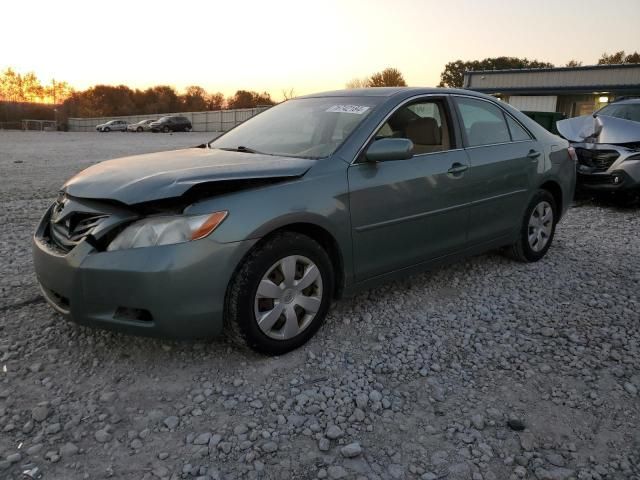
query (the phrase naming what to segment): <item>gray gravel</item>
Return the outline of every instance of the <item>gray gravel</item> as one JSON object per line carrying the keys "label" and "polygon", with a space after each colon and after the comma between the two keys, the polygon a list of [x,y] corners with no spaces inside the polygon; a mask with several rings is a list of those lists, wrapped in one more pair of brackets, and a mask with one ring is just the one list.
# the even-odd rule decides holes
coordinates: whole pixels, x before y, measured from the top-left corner
{"label": "gray gravel", "polygon": [[40,300],[31,265],[29,238],[37,220],[66,177],[94,162],[127,154],[197,145],[208,137],[199,134],[71,134],[0,132],[0,221],[0,478],[5,479],[235,479],[338,478],[361,479],[640,479],[640,216],[637,208],[622,210],[591,202],[572,209],[558,229],[553,248],[541,263],[521,265],[492,252],[434,272],[385,285],[334,304],[325,326],[307,346],[280,358],[266,358],[234,347],[224,340],[179,342],[134,337],[79,327],[65,322]]}

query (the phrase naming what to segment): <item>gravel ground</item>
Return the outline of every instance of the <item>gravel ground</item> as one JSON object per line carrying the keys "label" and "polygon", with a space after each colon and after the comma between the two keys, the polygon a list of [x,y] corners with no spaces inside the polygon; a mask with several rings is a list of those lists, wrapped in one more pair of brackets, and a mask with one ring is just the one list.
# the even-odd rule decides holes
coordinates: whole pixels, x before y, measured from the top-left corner
{"label": "gravel ground", "polygon": [[103,479],[367,478],[372,479],[640,479],[640,244],[638,207],[623,210],[591,202],[572,208],[559,227],[552,249],[544,260],[534,265],[517,264],[495,253],[479,256],[429,274],[415,276],[336,302],[322,331],[304,347],[283,357],[267,358],[231,346],[224,339],[202,342],[177,342],[140,338],[79,327],[65,322],[40,300],[31,265],[29,238],[37,220],[66,178],[91,163],[120,155],[195,145],[207,138],[200,134],[68,134],[0,132],[0,199],[2,203],[0,249],[0,478]]}

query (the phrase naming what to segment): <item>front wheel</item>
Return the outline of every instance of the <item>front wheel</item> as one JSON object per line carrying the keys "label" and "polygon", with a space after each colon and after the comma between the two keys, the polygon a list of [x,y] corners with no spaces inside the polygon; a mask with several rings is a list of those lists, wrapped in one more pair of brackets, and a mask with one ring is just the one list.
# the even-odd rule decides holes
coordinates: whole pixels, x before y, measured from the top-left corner
{"label": "front wheel", "polygon": [[110,127],[105,127],[103,130],[103,132],[110,132],[111,128],[110,130]]}
{"label": "front wheel", "polygon": [[283,354],[300,346],[312,337],[322,324],[330,305],[334,284],[334,272],[328,255],[321,245],[309,237],[295,232],[284,232],[274,236],[258,247],[245,259],[235,274],[228,288],[225,305],[225,323],[228,336],[235,342],[244,344],[259,352],[271,355]]}
{"label": "front wheel", "polygon": [[165,133],[169,133],[170,132],[170,128],[168,126],[164,126],[166,127],[163,127],[162,131]]}
{"label": "front wheel", "polygon": [[137,127],[137,132],[139,133],[143,132],[143,128],[141,127]]}
{"label": "front wheel", "polygon": [[535,262],[543,258],[550,247],[554,237],[558,214],[554,198],[548,191],[540,189],[536,192],[525,212],[520,231],[518,241],[509,248],[508,252],[514,259],[524,262]]}

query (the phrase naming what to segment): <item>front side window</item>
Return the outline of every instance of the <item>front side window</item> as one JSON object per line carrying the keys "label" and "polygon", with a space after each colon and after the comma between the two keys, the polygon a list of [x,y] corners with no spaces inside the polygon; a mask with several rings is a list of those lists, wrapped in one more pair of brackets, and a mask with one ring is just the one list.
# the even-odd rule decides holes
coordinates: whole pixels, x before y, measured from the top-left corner
{"label": "front side window", "polygon": [[429,100],[427,101],[420,101],[403,107],[396,111],[382,127],[377,132],[375,138],[408,138],[414,143],[414,155],[443,151],[451,149],[451,137],[444,104],[441,100]]}
{"label": "front side window", "polygon": [[356,96],[352,97],[328,97],[295,99],[284,102],[265,111],[241,124],[209,144],[211,148],[235,150],[242,149],[272,155],[312,158],[321,158],[331,155],[385,97],[375,97]]}
{"label": "front side window", "polygon": [[509,130],[502,110],[498,107],[487,101],[479,100],[463,97],[456,97],[455,99],[466,135],[468,146],[478,146],[509,142],[511,141]]}

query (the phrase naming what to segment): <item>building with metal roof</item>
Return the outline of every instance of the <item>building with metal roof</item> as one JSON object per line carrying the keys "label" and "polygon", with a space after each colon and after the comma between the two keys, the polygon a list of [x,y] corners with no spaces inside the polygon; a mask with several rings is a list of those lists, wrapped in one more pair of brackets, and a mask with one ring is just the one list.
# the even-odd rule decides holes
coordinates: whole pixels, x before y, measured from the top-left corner
{"label": "building with metal roof", "polygon": [[494,95],[523,111],[548,112],[560,112],[569,117],[588,114],[614,100],[621,97],[631,97],[640,96],[640,64],[622,64],[620,65],[606,65],[554,68],[475,71],[469,71],[464,74],[464,88],[480,92]]}

